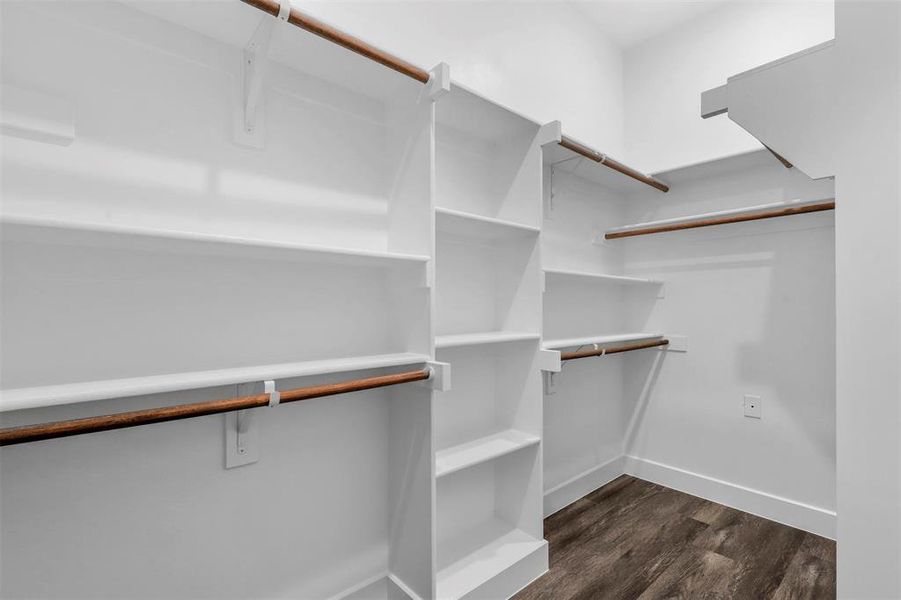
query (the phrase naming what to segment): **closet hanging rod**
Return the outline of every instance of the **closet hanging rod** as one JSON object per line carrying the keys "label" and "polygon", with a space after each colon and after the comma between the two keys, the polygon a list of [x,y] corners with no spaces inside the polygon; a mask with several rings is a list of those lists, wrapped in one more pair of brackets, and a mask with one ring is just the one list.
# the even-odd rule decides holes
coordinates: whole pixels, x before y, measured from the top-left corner
{"label": "closet hanging rod", "polygon": [[651,341],[612,347],[583,350],[579,350],[561,353],[560,360],[563,361],[598,356],[603,356],[636,350],[664,346],[670,343],[668,339],[659,339]]}
{"label": "closet hanging rod", "polygon": [[565,148],[619,172],[638,181],[646,184],[664,192],[669,192],[669,186],[662,182],[650,176],[640,172],[619,162],[608,156],[564,135],[559,142],[559,145]]}
{"label": "closet hanging rod", "polygon": [[[267,393],[208,401],[106,415],[8,428],[0,430],[0,446],[4,446],[138,426],[162,422],[185,419],[240,410],[269,406],[271,396]],[[279,394],[279,404],[424,380],[431,378],[431,369],[418,370],[282,391]]]}
{"label": "closet hanging rod", "polygon": [[[376,47],[356,37],[335,28],[292,7],[288,17],[288,22],[311,33],[372,60],[424,84],[429,81],[429,73],[425,70]],[[241,0],[249,5],[275,17],[279,15],[280,3],[276,0]],[[287,2],[290,0],[281,0]]]}
{"label": "closet hanging rod", "polygon": [[605,234],[605,239],[613,239],[719,225],[751,221],[831,210],[835,209],[835,199],[825,199],[807,202],[778,203],[745,209],[723,211],[696,218],[684,219],[675,219],[639,224],[611,230]]}

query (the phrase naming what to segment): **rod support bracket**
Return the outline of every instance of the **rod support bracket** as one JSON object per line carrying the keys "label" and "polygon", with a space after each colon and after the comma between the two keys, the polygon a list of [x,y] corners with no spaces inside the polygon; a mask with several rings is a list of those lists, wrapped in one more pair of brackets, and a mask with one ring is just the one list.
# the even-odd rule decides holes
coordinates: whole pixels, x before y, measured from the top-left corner
{"label": "rod support bracket", "polygon": [[428,95],[432,100],[436,100],[450,92],[451,85],[450,72],[450,66],[446,63],[442,62],[433,67],[429,72],[429,79],[426,85]]}
{"label": "rod support bracket", "polygon": [[278,23],[286,23],[290,16],[291,7],[289,0],[283,0],[279,6],[279,13],[275,19],[267,15],[263,16],[254,32],[243,49],[242,60],[242,74],[241,105],[243,110],[236,127],[236,142],[242,145],[262,149],[264,142],[263,132],[265,120],[262,108],[262,85],[267,61],[275,28]]}
{"label": "rod support bracket", "polygon": [[561,352],[557,350],[542,350],[544,349],[538,351],[538,363],[539,369],[543,371],[556,373],[562,371]]}
{"label": "rod support bracket", "polygon": [[451,390],[451,367],[450,363],[432,361],[428,361],[425,366],[431,373],[430,377],[426,380],[419,382],[423,385],[433,390],[445,392]]}

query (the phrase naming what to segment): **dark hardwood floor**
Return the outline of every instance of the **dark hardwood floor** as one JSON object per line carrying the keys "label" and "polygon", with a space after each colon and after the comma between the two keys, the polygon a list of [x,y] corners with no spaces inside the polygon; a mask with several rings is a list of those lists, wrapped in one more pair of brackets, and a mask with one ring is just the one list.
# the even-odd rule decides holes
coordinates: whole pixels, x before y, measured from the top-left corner
{"label": "dark hardwood floor", "polygon": [[827,600],[835,597],[835,542],[796,529],[629,476],[623,476],[545,519],[545,535],[550,547],[550,571],[515,596],[515,600],[571,600],[670,599]]}

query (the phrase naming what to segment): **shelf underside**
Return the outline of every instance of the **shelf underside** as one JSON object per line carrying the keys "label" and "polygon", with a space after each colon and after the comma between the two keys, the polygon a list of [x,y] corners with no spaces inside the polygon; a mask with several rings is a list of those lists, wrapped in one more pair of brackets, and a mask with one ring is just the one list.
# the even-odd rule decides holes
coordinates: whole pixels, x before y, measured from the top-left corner
{"label": "shelf underside", "polygon": [[437,349],[481,345],[537,340],[541,337],[538,333],[507,331],[492,331],[490,332],[481,332],[465,334],[456,334],[440,335],[435,338],[435,345]]}

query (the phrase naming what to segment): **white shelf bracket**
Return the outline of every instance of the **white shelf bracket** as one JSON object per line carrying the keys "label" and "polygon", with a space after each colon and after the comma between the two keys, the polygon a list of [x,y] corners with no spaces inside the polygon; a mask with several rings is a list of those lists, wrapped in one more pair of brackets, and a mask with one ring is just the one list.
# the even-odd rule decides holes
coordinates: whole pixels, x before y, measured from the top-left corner
{"label": "white shelf bracket", "polygon": [[265,120],[261,105],[262,85],[266,62],[277,22],[287,22],[290,15],[290,0],[283,0],[280,6],[278,16],[274,19],[268,15],[263,17],[243,50],[242,64],[243,78],[243,115],[237,134],[237,143],[251,147],[262,148],[264,140],[263,134]]}
{"label": "white shelf bracket", "polygon": [[557,377],[558,373],[548,371],[543,373],[544,395],[549,396],[557,394]]}
{"label": "white shelf bracket", "polygon": [[538,365],[540,370],[548,372],[559,372],[562,370],[561,357],[561,352],[557,350],[539,350],[538,355]]}
{"label": "white shelf bracket", "polygon": [[682,335],[666,335],[665,337],[669,340],[669,344],[659,348],[663,351],[678,352],[688,352],[688,336]]}
{"label": "white shelf bracket", "polygon": [[425,386],[436,391],[449,391],[451,388],[451,367],[450,363],[430,361],[425,364],[431,373],[429,379],[419,382]]}
{"label": "white shelf bracket", "polygon": [[433,100],[436,100],[450,92],[451,83],[450,74],[450,68],[448,64],[441,62],[429,71],[430,76],[426,86],[428,96]]}
{"label": "white shelf bracket", "polygon": [[[225,442],[226,446],[226,469],[229,469],[258,462],[259,458],[259,422],[258,409],[245,409],[226,414],[225,424],[226,428]],[[275,388],[275,383],[272,379],[262,382],[263,392],[269,395],[269,407],[277,406],[280,401],[280,394]],[[254,395],[259,393],[260,383],[247,383],[236,385],[236,397]]]}

